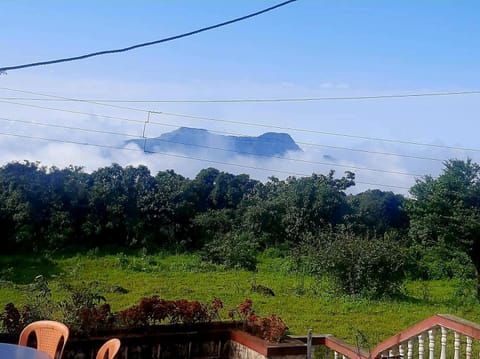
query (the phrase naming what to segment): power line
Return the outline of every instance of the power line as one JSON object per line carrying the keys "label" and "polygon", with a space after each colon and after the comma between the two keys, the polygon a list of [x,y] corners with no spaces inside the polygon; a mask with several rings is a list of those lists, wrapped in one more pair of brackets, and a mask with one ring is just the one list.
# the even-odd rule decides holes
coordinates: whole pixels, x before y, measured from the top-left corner
{"label": "power line", "polygon": [[[286,130],[315,133],[323,135],[362,139],[367,140],[406,144],[411,145],[431,147],[474,152],[480,152],[480,149],[441,145],[417,142],[363,136],[348,134],[304,129],[300,129],[268,125],[266,124],[255,124],[247,122],[232,121],[207,117],[181,114],[157,111],[150,111],[142,109],[119,106],[93,102],[86,100],[70,99],[76,101],[96,104],[104,106],[126,109],[137,111],[144,113],[151,113],[176,117],[182,117],[206,120],[211,121],[232,123],[243,124],[260,127],[265,127]],[[331,146],[300,141],[296,143],[312,146],[329,148],[383,155],[441,162],[445,160],[442,159],[393,153],[347,148],[336,146]],[[1,100],[0,102],[16,105],[63,112],[121,120],[140,123],[144,123],[145,121],[132,119],[121,117],[103,115],[42,106]],[[150,124],[172,127],[178,128],[180,126],[161,122],[149,121]],[[228,132],[216,131],[212,130],[211,132],[223,134],[228,134],[244,136],[243,134]],[[17,90],[9,89],[13,91],[29,92],[30,91]],[[43,96],[60,97],[51,95],[42,94]]]}
{"label": "power line", "polygon": [[[430,157],[411,155],[397,153],[376,151],[370,150],[360,149],[338,146],[328,145],[316,143],[300,141],[295,141],[295,143],[302,145],[313,147],[328,148],[338,150],[344,150],[353,152],[357,152],[394,157],[400,157],[421,160],[440,162],[444,162],[445,159]],[[238,140],[243,141],[251,141],[251,138],[242,138],[248,136],[243,133],[234,132],[228,131],[224,131],[214,130],[208,129],[208,132],[222,135],[239,136]],[[174,128],[178,128],[180,126],[177,124],[173,124],[161,122],[151,122],[150,120],[149,124],[157,125]],[[268,142],[272,143],[276,142],[266,139],[261,139],[262,142]]]}
{"label": "power line", "polygon": [[[291,172],[293,171],[286,171],[253,166],[244,165],[226,162],[199,158],[194,157],[154,151],[148,151],[148,153],[171,157],[186,159],[209,163],[220,164],[242,168],[258,170],[266,172],[275,172],[289,175],[306,176],[310,176],[310,174]],[[101,148],[106,148],[118,150],[122,150],[144,152],[142,149],[137,149],[122,147],[96,144],[85,142],[62,140],[42,137],[0,132],[0,135],[7,136],[40,140],[52,142],[89,146]],[[355,183],[383,187],[395,188],[399,189],[408,190],[411,188],[406,187],[376,183],[357,181],[355,179]]]}
{"label": "power line", "polygon": [[[306,160],[298,158],[294,158],[271,155],[267,155],[229,149],[197,144],[174,141],[156,138],[149,138],[144,136],[123,133],[76,127],[38,122],[19,120],[11,119],[0,117],[0,121],[5,121],[9,122],[26,124],[40,126],[59,128],[71,130],[122,136],[131,137],[138,139],[145,139],[145,141],[153,139],[160,142],[180,145],[214,150],[258,157],[263,157],[271,159],[278,159],[284,161],[291,161],[309,164],[344,168],[350,170],[370,171],[373,172],[400,175],[414,177],[421,177],[423,174],[418,174],[380,169],[359,166],[339,164],[317,161]],[[144,152],[148,153],[149,151],[145,150],[145,146],[143,147]]]}
{"label": "power line", "polygon": [[100,130],[83,128],[70,126],[62,125],[32,121],[19,120],[0,117],[0,121],[19,123],[23,124],[49,127],[65,129],[70,130],[87,132],[114,135],[129,137],[138,138],[142,138],[141,136],[132,134],[109,131]]}
{"label": "power line", "polygon": [[[90,100],[78,99],[52,95],[30,91],[0,87],[0,90],[4,90],[16,92],[33,94],[53,98],[77,102],[84,102],[98,105],[147,113],[165,115],[175,117],[180,117],[210,121],[237,124],[281,130],[291,131],[312,133],[324,135],[360,139],[374,141],[405,144],[410,145],[431,147],[474,152],[480,152],[480,149],[441,145],[426,143],[410,141],[356,135],[332,132],[329,132],[299,128],[276,126],[266,124],[227,120],[208,117],[174,113],[162,111],[158,111],[135,108],[109,104]],[[15,104],[34,107],[35,105],[15,103]],[[149,123],[164,125],[163,123],[151,122]],[[443,161],[438,159],[430,159],[437,161]],[[140,123],[145,121],[136,121]],[[421,159],[429,159],[427,158],[418,158]]]}
{"label": "power line", "polygon": [[[327,145],[306,142],[296,141],[296,143],[308,146],[327,148],[343,150],[388,156],[400,157],[423,160],[442,162],[445,160],[443,159],[420,156],[402,154],[367,150],[350,148],[346,147]],[[148,110],[108,104],[94,101],[95,100],[78,99],[70,98],[35,92],[23,90],[0,87],[0,90],[4,90],[31,94],[49,97],[53,99],[37,99],[35,100],[54,101],[64,101],[81,102],[97,104],[97,105],[130,110],[145,113],[151,112]],[[230,132],[211,130],[209,132],[227,135],[245,136],[245,134]],[[164,126],[179,127],[176,125],[160,124]],[[12,99],[25,100],[25,98],[9,98]]]}
{"label": "power line", "polygon": [[[47,97],[61,101],[77,102],[95,104],[101,106],[128,110],[140,112],[144,113],[148,113],[150,111],[143,109],[129,107],[98,102],[91,100],[87,100],[72,98],[41,93],[23,90],[15,89],[10,88],[0,87],[0,90],[5,90],[15,92],[30,94],[38,95]],[[51,99],[43,99],[48,101]]]}
{"label": "power line", "polygon": [[[454,150],[468,151],[475,152],[480,152],[480,149],[453,146],[441,145],[411,141],[384,138],[349,134],[335,132],[331,132],[307,129],[295,127],[289,127],[272,125],[261,123],[254,123],[243,121],[237,121],[213,118],[209,117],[191,115],[174,113],[162,111],[163,112],[150,111],[154,113],[170,116],[217,122],[243,125],[255,127],[268,128],[279,130],[308,133],[340,137],[359,139],[373,141],[403,144],[437,148],[444,148]],[[156,122],[151,122],[152,124],[156,124]]]}
{"label": "power line", "polygon": [[[103,118],[110,119],[125,121],[140,123],[144,123],[146,121],[140,120],[136,120],[128,118],[115,116],[103,115],[84,112],[64,109],[55,108],[44,106],[34,105],[30,104],[20,103],[10,101],[0,100],[1,103],[6,103],[20,106],[29,107],[47,110],[54,111],[64,112],[68,113],[85,115],[90,116],[94,116]],[[149,111],[144,111],[147,112]]]}
{"label": "power line", "polygon": [[0,73],[7,71],[38,66],[74,61],[107,54],[119,53],[128,51],[139,48],[153,45],[179,39],[224,26],[251,18],[284,6],[298,0],[289,0],[270,7],[250,14],[227,21],[178,35],[149,42],[142,43],[127,47],[118,49],[101,51],[87,54],[68,58],[64,58],[53,60],[32,63],[20,65],[11,66],[0,68]]}
{"label": "power line", "polygon": [[341,101],[364,100],[398,99],[405,98],[434,97],[476,95],[480,94],[480,90],[473,90],[471,91],[460,91],[438,92],[412,93],[407,93],[380,95],[353,96],[333,97],[287,98],[253,98],[231,99],[186,99],[142,100],[108,99],[71,99],[65,98],[56,100],[52,99],[48,100],[39,98],[11,97],[5,97],[1,99],[14,100],[43,101],[73,101],[86,102],[109,103],[169,103],[263,103],[286,102],[306,102],[329,101]]}

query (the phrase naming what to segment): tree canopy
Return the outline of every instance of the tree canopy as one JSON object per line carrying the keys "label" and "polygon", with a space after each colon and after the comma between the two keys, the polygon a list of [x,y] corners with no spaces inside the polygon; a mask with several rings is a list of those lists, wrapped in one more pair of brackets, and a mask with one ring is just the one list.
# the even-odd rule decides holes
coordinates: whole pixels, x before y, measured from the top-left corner
{"label": "tree canopy", "polygon": [[459,250],[466,253],[470,258],[477,271],[478,283],[477,293],[480,299],[480,166],[470,160],[465,161],[457,160],[450,160],[445,163],[444,172],[435,179],[429,176],[419,180],[411,189],[412,198],[409,202],[408,207],[411,221],[410,234],[413,239],[427,246],[438,245],[455,250]]}

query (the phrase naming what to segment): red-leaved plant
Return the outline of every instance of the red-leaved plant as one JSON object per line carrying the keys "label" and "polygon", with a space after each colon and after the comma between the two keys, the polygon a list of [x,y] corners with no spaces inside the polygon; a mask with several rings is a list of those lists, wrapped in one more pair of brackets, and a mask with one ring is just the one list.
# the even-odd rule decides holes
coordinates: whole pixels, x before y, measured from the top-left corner
{"label": "red-leaved plant", "polygon": [[228,312],[229,317],[234,320],[238,317],[243,324],[243,329],[248,331],[270,342],[280,342],[285,338],[288,328],[284,321],[278,316],[272,314],[268,317],[262,317],[257,315],[254,310],[252,300],[248,298],[238,306]]}
{"label": "red-leaved plant", "polygon": [[219,310],[224,307],[220,299],[216,298],[209,304],[204,304],[198,301],[189,301],[185,299],[175,300],[166,300],[157,296],[143,298],[139,305],[135,305],[123,310],[118,313],[118,326],[128,328],[137,327],[143,327],[151,325],[157,325],[166,322],[172,324],[177,324],[181,323],[186,324],[203,323],[210,322],[215,319],[220,319]]}

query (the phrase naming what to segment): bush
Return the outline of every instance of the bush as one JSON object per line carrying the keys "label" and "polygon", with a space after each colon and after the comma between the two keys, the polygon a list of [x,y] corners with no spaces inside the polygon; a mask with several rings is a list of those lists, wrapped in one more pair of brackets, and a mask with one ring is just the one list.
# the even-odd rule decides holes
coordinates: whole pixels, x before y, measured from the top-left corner
{"label": "bush", "polygon": [[256,314],[255,310],[253,308],[253,304],[251,299],[247,298],[242,303],[228,312],[228,316],[233,320],[238,319],[242,322],[243,329],[270,342],[280,342],[284,340],[287,334],[288,327],[281,317],[272,314],[268,317],[262,317]]}
{"label": "bush", "polygon": [[475,269],[468,255],[464,252],[460,251],[440,245],[435,245],[430,247],[426,247],[421,245],[414,245],[409,248],[409,256],[412,260],[408,267],[408,274],[413,279],[418,279],[431,280],[460,278],[461,279],[475,279]]}
{"label": "bush", "polygon": [[225,234],[227,235],[215,239],[205,245],[202,251],[202,259],[208,261],[218,264],[223,264],[227,268],[238,269],[255,270],[257,263],[256,255],[257,253],[257,245],[253,238],[248,234]]}
{"label": "bush", "polygon": [[406,256],[405,251],[398,242],[389,239],[367,238],[357,236],[346,230],[330,232],[329,238],[324,238],[320,241],[316,241],[314,252],[311,243],[309,248],[310,252],[303,260],[309,263],[309,267],[314,269],[314,274],[331,276],[342,291],[347,294],[354,295],[362,295],[376,298],[394,295],[398,293],[405,277]]}
{"label": "bush", "polygon": [[59,302],[60,311],[63,315],[63,321],[71,330],[80,334],[85,334],[92,333],[99,330],[112,327],[114,319],[114,315],[111,311],[110,305],[106,302],[106,298],[100,293],[100,289],[97,282],[91,282],[87,283],[83,282],[78,286],[72,286],[68,284],[63,284],[69,295],[68,300]]}

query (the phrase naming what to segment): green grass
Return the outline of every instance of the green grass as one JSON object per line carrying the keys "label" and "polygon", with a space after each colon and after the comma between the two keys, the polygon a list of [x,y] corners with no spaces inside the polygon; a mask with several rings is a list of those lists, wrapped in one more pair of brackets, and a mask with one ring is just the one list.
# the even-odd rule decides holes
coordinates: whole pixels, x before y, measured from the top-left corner
{"label": "green grass", "polygon": [[[165,254],[145,255],[135,255],[117,254],[99,255],[91,254],[49,259],[22,257],[0,257],[0,306],[13,301],[18,307],[29,302],[31,294],[30,285],[36,275],[42,274],[48,278],[54,299],[58,300],[66,295],[61,283],[76,285],[98,281],[98,287],[114,310],[119,310],[138,303],[143,296],[159,295],[167,300],[183,298],[207,302],[218,296],[226,305],[221,317],[226,318],[226,312],[248,297],[252,299],[256,310],[262,315],[276,314],[282,317],[289,326],[292,334],[305,334],[310,327],[315,333],[332,334],[355,345],[355,336],[359,332],[364,334],[372,346],[384,339],[436,313],[449,313],[480,323],[480,307],[474,299],[473,293],[464,293],[459,297],[459,283],[452,281],[406,282],[404,290],[404,297],[393,300],[370,300],[339,295],[324,281],[320,282],[308,276],[303,276],[289,271],[289,264],[285,259],[261,257],[257,273],[238,270],[226,270],[221,267],[202,262],[197,255],[169,255]],[[275,296],[268,297],[249,291],[253,281],[270,288],[275,292]],[[114,285],[128,289],[128,294],[113,293]]]}

